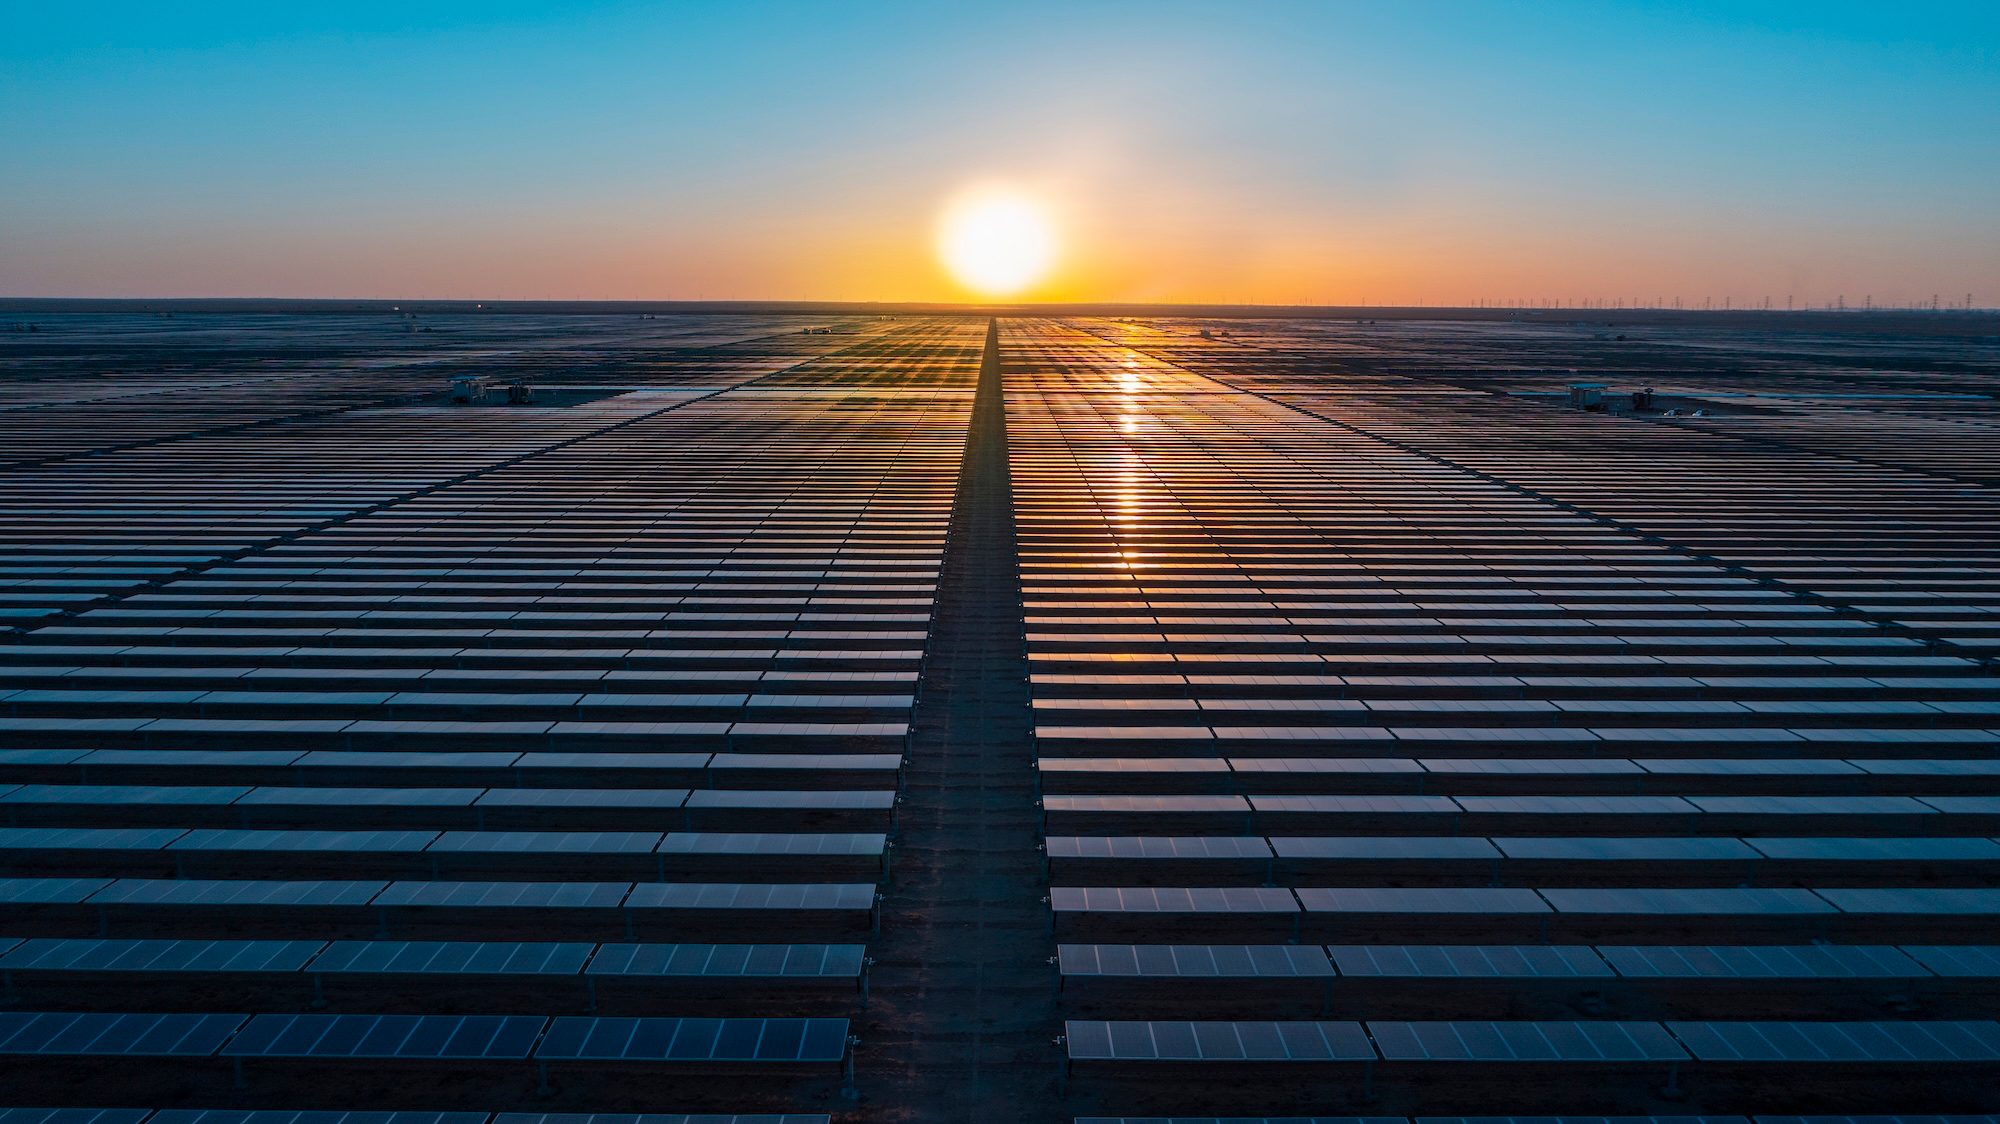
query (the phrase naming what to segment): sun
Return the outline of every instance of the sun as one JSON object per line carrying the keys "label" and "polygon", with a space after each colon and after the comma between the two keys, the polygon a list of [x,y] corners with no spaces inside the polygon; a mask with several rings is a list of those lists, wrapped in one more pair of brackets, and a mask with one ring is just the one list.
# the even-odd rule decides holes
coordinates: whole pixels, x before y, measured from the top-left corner
{"label": "sun", "polygon": [[984,295],[998,297],[1018,293],[1045,277],[1056,256],[1055,228],[1047,210],[1036,201],[1011,189],[989,189],[962,196],[945,209],[937,228],[937,248],[941,261],[960,284]]}

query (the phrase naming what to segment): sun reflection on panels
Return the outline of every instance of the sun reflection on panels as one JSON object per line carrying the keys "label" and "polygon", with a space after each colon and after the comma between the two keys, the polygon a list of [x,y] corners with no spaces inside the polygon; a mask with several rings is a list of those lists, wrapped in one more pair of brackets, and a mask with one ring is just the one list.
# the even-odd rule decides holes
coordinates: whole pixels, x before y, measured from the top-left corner
{"label": "sun reflection on panels", "polygon": [[[1873,518],[1912,534],[1926,526],[1868,491],[1875,469],[1791,455],[1760,457],[1687,428],[1620,422],[1399,376],[1347,374],[1309,326],[1262,324],[1257,344],[1214,345],[1178,324],[1145,337],[1153,359],[1118,345],[1140,338],[1123,324],[1013,321],[1005,329],[1010,448],[1053,928],[1061,942],[1062,1010],[1086,1042],[1067,1053],[1104,1103],[1172,1113],[1335,1107],[1315,1090],[1383,1057],[1415,1066],[1493,1049],[1491,1086],[1407,1077],[1397,1102],[1495,1110],[1619,1092],[1596,1078],[1609,1054],[1591,1036],[1626,1034],[1638,1055],[1699,1063],[1660,1022],[1613,1020],[1618,1005],[1686,1015],[1711,1036],[1790,1004],[1819,1018],[1876,1003],[1858,977],[1905,989],[1928,972],[1880,939],[1972,940],[1994,915],[1990,778],[1963,805],[1942,796],[1994,776],[1990,761],[1959,760],[2000,702],[2000,679],[1742,571],[1785,561],[1804,581],[1866,580],[1842,566],[1843,534]],[[1203,1044],[1235,1050],[1274,1027],[1347,1029],[1353,1054],[1285,1057],[1252,1083]],[[1734,519],[1760,492],[1751,463],[1810,482],[1796,503],[1827,497],[1843,506]],[[1882,780],[1849,754],[1944,755],[1948,780]],[[1936,670],[1981,701],[1956,711],[1897,689]],[[1949,517],[1935,542],[1986,553],[1994,540]],[[1970,514],[1976,494],[1936,480],[1904,485]],[[1797,1082],[1811,1070],[1787,1054],[1759,1075]],[[1564,1077],[1548,1089],[1520,1081],[1525,1057]],[[2000,1058],[2000,1027],[1981,1003],[1970,1010]],[[2000,632],[1966,613],[1952,644]],[[1679,513],[1679,503],[1705,503],[1716,525]],[[1650,964],[1645,982],[1611,965]],[[1625,442],[1665,451],[1656,465]]]}

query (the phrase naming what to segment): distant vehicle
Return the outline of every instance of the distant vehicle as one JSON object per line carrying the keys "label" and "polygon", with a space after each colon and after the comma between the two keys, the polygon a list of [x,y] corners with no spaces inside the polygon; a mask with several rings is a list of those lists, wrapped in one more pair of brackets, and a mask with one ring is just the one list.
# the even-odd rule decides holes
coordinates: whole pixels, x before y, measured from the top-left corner
{"label": "distant vehicle", "polygon": [[1603,383],[1575,383],[1568,386],[1569,402],[1571,407],[1585,410],[1600,411],[1605,408],[1604,395],[1607,388]]}

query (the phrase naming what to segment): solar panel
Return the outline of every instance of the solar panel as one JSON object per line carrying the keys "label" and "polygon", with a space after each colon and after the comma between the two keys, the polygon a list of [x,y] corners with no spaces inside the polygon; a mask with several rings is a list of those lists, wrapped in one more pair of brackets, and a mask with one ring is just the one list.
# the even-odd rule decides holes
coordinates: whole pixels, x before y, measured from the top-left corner
{"label": "solar panel", "polygon": [[1891,946],[1817,945],[1805,946],[1603,946],[1597,951],[1625,978],[1715,979],[1775,979],[1896,978],[1924,976],[1921,966]]}
{"label": "solar panel", "polygon": [[324,941],[253,940],[149,939],[126,940],[46,938],[29,940],[0,956],[0,969],[15,970],[87,972],[287,972],[299,970],[321,950]]}
{"label": "solar panel", "polygon": [[16,804],[83,805],[182,805],[229,804],[253,790],[243,786],[54,785],[29,784],[0,793],[0,803]]}
{"label": "solar panel", "polygon": [[1521,1061],[1608,1062],[1680,1060],[1688,1056],[1659,1023],[1608,1021],[1596,1022],[1387,1022],[1370,1020],[1368,1029],[1385,1060],[1422,1061]]}
{"label": "solar panel", "polygon": [[311,971],[342,973],[541,975],[577,975],[596,948],[592,943],[539,943],[460,941],[334,941],[311,963]]}
{"label": "solar panel", "polygon": [[[66,764],[87,757],[91,751],[76,749],[0,749],[0,765]],[[15,1110],[20,1111],[38,1111],[34,1110]]]}
{"label": "solar panel", "polygon": [[1335,976],[1334,968],[1320,950],[1312,946],[1278,945],[1110,945],[1064,944],[1057,947],[1061,973],[1066,976],[1109,976],[1187,978],[1314,978]]}
{"label": "solar panel", "polygon": [[709,764],[715,755],[706,753],[616,752],[530,752],[521,755],[514,765],[521,769],[566,769],[611,770],[623,769],[658,770],[699,769]]}
{"label": "solar panel", "polygon": [[1810,891],[1790,888],[1546,888],[1539,892],[1557,912],[1577,914],[1598,913],[1640,915],[1713,915],[1736,914],[1773,915],[1823,914],[1833,912],[1833,907]]}
{"label": "solar panel", "polygon": [[604,944],[585,970],[587,975],[743,978],[804,978],[827,977],[850,979],[857,977],[864,966],[864,946],[849,944]]}
{"label": "solar panel", "polygon": [[1531,889],[1494,887],[1328,888],[1302,888],[1295,891],[1306,910],[1314,913],[1509,914],[1540,914],[1549,912],[1551,906]]}
{"label": "solar panel", "polygon": [[662,854],[709,855],[835,855],[876,856],[883,852],[887,837],[881,833],[750,833],[678,832],[667,835],[657,849]]}
{"label": "solar panel", "polygon": [[1421,836],[1303,837],[1273,836],[1269,843],[1279,857],[1298,859],[1337,859],[1363,862],[1377,860],[1426,860],[1449,859],[1493,860],[1503,857],[1491,841],[1476,837],[1425,837]]}
{"label": "solar panel", "polygon": [[1048,856],[1062,859],[1240,859],[1265,860],[1271,857],[1271,849],[1261,837],[1208,836],[1050,836],[1045,839]]}
{"label": "solar panel", "polygon": [[1298,1022],[1070,1021],[1066,1023],[1067,1051],[1071,1060],[1136,1061],[1216,1061],[1290,1063],[1375,1060],[1376,1054],[1359,1022]]}
{"label": "solar panel", "polygon": [[1491,844],[1511,859],[1577,862],[1614,861],[1752,861],[1759,857],[1758,852],[1735,838],[1691,837],[1596,837],[1494,838]]}
{"label": "solar panel", "polygon": [[1367,977],[1531,979],[1544,978],[1575,979],[1613,976],[1612,969],[1591,948],[1582,946],[1397,945],[1328,946],[1327,951],[1342,976]]}
{"label": "solar panel", "polygon": [[1674,796],[1460,796],[1454,800],[1467,813],[1493,815],[1525,815],[1688,816],[1700,810],[1685,798]]}
{"label": "solar panel", "polygon": [[1780,859],[1808,859],[1839,862],[1894,861],[1926,862],[1938,861],[2000,860],[2000,842],[1991,839],[1935,837],[1923,838],[1870,837],[1848,838],[1775,838],[1759,837],[1745,840],[1746,844],[1767,856]]}
{"label": "solar panel", "polygon": [[431,880],[407,880],[390,883],[374,901],[379,906],[500,909],[613,909],[625,902],[632,884],[623,882],[486,882]]}
{"label": "solar panel", "polygon": [[488,1114],[480,1112],[342,1111],[164,1109],[154,1115],[148,1124],[487,1124]]}
{"label": "solar panel", "polygon": [[25,828],[0,828],[0,850],[34,850],[89,849],[156,850],[167,845],[187,832],[187,828],[136,828],[29,827]]}
{"label": "solar panel", "polygon": [[2000,889],[1982,888],[1883,888],[1851,889],[1829,888],[1815,892],[1843,912],[1856,914],[1865,913],[1978,916],[1990,915],[2000,911]]}
{"label": "solar panel", "polygon": [[665,836],[658,832],[467,831],[445,831],[426,849],[431,853],[562,854],[617,853],[651,853]]}
{"label": "solar panel", "polygon": [[641,883],[634,886],[626,904],[628,908],[643,909],[784,910],[832,910],[865,911],[873,907],[875,888],[872,884]]}
{"label": "solar panel", "polygon": [[350,907],[368,905],[389,885],[379,881],[333,881],[232,879],[228,880],[184,879],[175,880],[121,878],[91,896],[92,904],[199,906],[227,907],[286,906]]}
{"label": "solar panel", "polygon": [[1974,978],[2000,976],[2000,945],[1923,945],[1919,946],[1904,946],[1901,950],[1930,971],[1941,977]]}
{"label": "solar panel", "polygon": [[[577,1022],[632,1079],[542,1090],[588,1114],[345,1114],[344,1105],[448,1104],[329,1096],[301,1065],[252,1073],[238,1111],[176,1109],[152,1124],[719,1124],[734,1114],[646,1113],[677,1087],[726,1108],[729,1090],[646,1059],[666,1023],[711,1055],[729,1016],[837,1014],[867,998],[863,945],[789,944],[830,923],[807,887],[852,881],[855,907],[872,899],[905,754],[933,753],[935,726],[901,746],[913,694],[970,655],[930,650],[929,627],[973,589],[947,551],[987,551],[1007,619],[1020,592],[1026,645],[982,645],[957,671],[1022,687],[1044,722],[1036,752],[1048,816],[1011,825],[1049,838],[1049,925],[1062,944],[1063,1016],[1143,1020],[1150,1057],[1290,1058],[1270,1018],[1411,1016],[1438,1030],[1436,1052],[1388,1066],[1363,1038],[1346,1078],[1170,1062],[1044,1090],[1015,1115],[1054,1118],[1052,1095],[1104,1112],[1340,1113],[1371,1092],[1395,1108],[1657,1107],[1674,1094],[1675,1054],[1614,1070],[1595,1034],[1637,1015],[1870,1018],[1890,1029],[1989,1011],[2000,959],[1990,938],[2000,739],[2000,580],[1989,400],[1936,387],[1989,379],[1981,341],[1891,339],[1868,370],[1812,333],[1705,361],[1699,324],[1599,347],[1588,324],[1267,320],[1231,324],[1244,343],[1199,339],[1187,318],[1004,320],[1006,439],[1012,498],[1014,539],[956,535],[958,478],[990,470],[962,460],[984,319],[854,319],[840,347],[780,337],[785,317],[585,326],[589,346],[548,349],[539,318],[436,324],[447,352],[546,380],[668,378],[570,411],[375,405],[409,393],[407,364],[347,364],[339,318],[313,318],[306,366],[216,352],[216,341],[270,330],[182,318],[118,322],[148,350],[192,335],[186,356],[69,349],[137,396],[53,409],[106,379],[33,379],[0,387],[0,457],[34,457],[0,494],[0,577],[25,633],[0,652],[0,759],[0,852],[7,873],[62,877],[0,885],[0,969],[53,1006],[195,1010],[255,990],[259,1008],[394,989],[397,1016],[509,1009],[505,992],[655,1021]],[[1976,1102],[1993,1063],[1915,1063],[1891,1082],[1817,1064],[1755,1063],[1755,1073],[1684,1072],[1695,1105],[1851,1112]],[[1688,424],[1553,408],[1566,372],[1616,351],[1679,396],[1741,399]],[[80,1104],[103,1058],[12,1058],[24,1095]],[[977,963],[1040,948],[1012,923],[930,937]],[[1752,1124],[1746,1117],[1419,1118],[1430,1124]],[[889,927],[963,889],[950,877],[896,884]],[[645,926],[677,943],[556,943],[561,929]],[[937,1066],[952,1043],[887,1041],[890,1068]],[[835,1095],[740,1073],[757,1106]],[[1561,1081],[1487,1072],[1473,1090],[1450,1067],[1560,1063]],[[96,926],[117,937],[362,937],[334,943],[84,940]],[[426,1060],[390,1083],[449,1094],[448,1065]],[[404,878],[350,901],[312,878]],[[1843,388],[1895,378],[1909,393],[1842,405]],[[902,819],[930,830],[938,789],[917,784]],[[170,1091],[186,1065],[174,1057],[134,1079]],[[1721,944],[1571,945],[1580,934]],[[319,1037],[310,1047],[358,1076],[381,1062],[343,1056]],[[1033,915],[1036,879],[1003,887]],[[876,1099],[888,1116],[951,1115]]]}
{"label": "solar panel", "polygon": [[278,830],[194,829],[167,845],[171,851],[209,850],[257,852],[373,852],[420,851],[439,836],[439,832],[426,830]]}
{"label": "solar panel", "polygon": [[283,806],[287,805],[375,807],[463,807],[472,805],[486,791],[478,788],[424,788],[402,787],[392,788],[260,786],[249,791],[237,803],[244,806]]}
{"label": "solar panel", "polygon": [[225,1056],[246,1057],[388,1059],[432,1058],[469,1059],[526,1059],[547,1021],[543,1016],[507,1015],[466,1015],[271,1014],[252,1016],[247,1026],[221,1051]]}
{"label": "solar panel", "polygon": [[0,1054],[59,1055],[161,1056],[210,1057],[245,1022],[246,1016],[235,1014],[149,1014],[0,1011]]}
{"label": "solar panel", "polygon": [[482,794],[475,792],[478,804],[483,806],[560,808],[569,807],[672,809],[681,807],[689,795],[686,789],[543,789],[516,788],[487,790]]}
{"label": "solar panel", "polygon": [[1670,1022],[1666,1025],[1696,1058],[1706,1061],[1757,1062],[2000,1062],[2000,1024],[1991,1021],[1807,1022],[1744,1022]]}
{"label": "solar panel", "polygon": [[1051,795],[1043,798],[1043,806],[1049,813],[1082,812],[1230,813],[1245,813],[1251,808],[1247,798],[1239,796],[1137,796],[1109,795],[1077,796]]}
{"label": "solar panel", "polygon": [[148,1109],[70,1108],[0,1108],[0,1124],[141,1124],[152,1112]]}
{"label": "solar panel", "polygon": [[1433,796],[1353,795],[1252,795],[1247,798],[1255,810],[1261,813],[1315,813],[1332,815],[1345,814],[1457,814],[1461,808],[1448,798]]}
{"label": "solar panel", "polygon": [[509,752],[448,751],[448,752],[312,750],[298,759],[297,764],[306,767],[418,768],[502,768],[516,763],[521,755]]}
{"label": "solar panel", "polygon": [[1266,887],[1057,887],[1050,889],[1050,905],[1055,912],[1196,913],[1208,912],[1231,914],[1298,913],[1298,904],[1289,890]]}
{"label": "solar panel", "polygon": [[1115,1117],[1094,1116],[1074,1118],[1073,1124],[1408,1124],[1404,1117],[1287,1116],[1279,1117],[1245,1116],[1211,1117],[1202,1116],[1146,1117]]}
{"label": "solar panel", "polygon": [[829,1124],[831,1118],[825,1114],[805,1113],[777,1113],[611,1114],[569,1113],[551,1114],[499,1113],[494,1116],[492,1124]]}
{"label": "solar panel", "polygon": [[1705,812],[1777,816],[1784,815],[1936,815],[1936,810],[1909,796],[1796,796],[1766,795],[1762,796],[1696,796],[1687,798]]}
{"label": "solar panel", "polygon": [[80,903],[111,884],[113,880],[97,878],[0,878],[0,903],[18,906]]}
{"label": "solar panel", "polygon": [[645,1061],[695,1063],[794,1063],[839,1062],[847,1052],[848,1020],[831,1018],[604,1018],[557,1017],[534,1055],[541,1060]]}
{"label": "solar panel", "polygon": [[888,810],[894,806],[895,792],[887,790],[811,790],[807,791],[702,789],[691,792],[685,804],[690,809],[711,809]]}
{"label": "solar panel", "polygon": [[1750,1118],[1742,1116],[1504,1116],[1444,1117],[1421,1116],[1414,1118],[1414,1124],[1750,1124]]}
{"label": "solar panel", "polygon": [[1756,1124],[2000,1124],[2000,1117],[1988,1115],[1854,1115],[1776,1116],[1759,1114],[1755,1118]]}

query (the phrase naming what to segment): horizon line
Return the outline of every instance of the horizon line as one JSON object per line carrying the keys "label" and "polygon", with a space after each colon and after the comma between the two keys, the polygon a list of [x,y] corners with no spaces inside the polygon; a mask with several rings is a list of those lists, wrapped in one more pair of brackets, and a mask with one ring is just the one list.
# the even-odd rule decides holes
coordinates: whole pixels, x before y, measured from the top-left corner
{"label": "horizon line", "polygon": [[1309,303],[1154,301],[945,301],[727,298],[716,299],[598,298],[138,296],[0,296],[0,311],[71,311],[148,310],[143,306],[260,306],[274,311],[369,312],[425,308],[435,311],[485,311],[618,308],[622,310],[858,312],[893,313],[927,312],[977,314],[1052,312],[1080,315],[1119,313],[1225,316],[1246,314],[1337,315],[1583,313],[1741,316],[1745,315],[1980,316],[2000,315],[2000,308],[1964,303],[1858,304],[1835,302],[1779,307],[1751,305],[1619,304],[1612,298],[1594,303],[1573,303],[1552,299],[1545,303]]}

